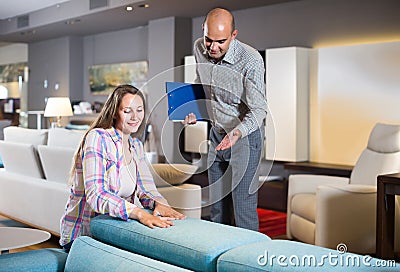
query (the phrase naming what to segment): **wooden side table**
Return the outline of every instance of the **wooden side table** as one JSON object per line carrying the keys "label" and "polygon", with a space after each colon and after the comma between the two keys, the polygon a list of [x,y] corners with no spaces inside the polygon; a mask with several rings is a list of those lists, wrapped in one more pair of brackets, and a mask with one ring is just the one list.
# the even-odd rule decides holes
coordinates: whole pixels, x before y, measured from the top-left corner
{"label": "wooden side table", "polygon": [[288,170],[306,172],[306,173],[326,175],[345,177],[350,177],[353,167],[354,166],[347,165],[329,164],[325,163],[307,162],[296,162],[292,163],[288,163],[284,164],[284,169]]}
{"label": "wooden side table", "polygon": [[400,172],[395,174],[381,175],[377,177],[377,211],[376,234],[376,251],[377,257],[384,259],[394,259],[394,242],[395,220],[395,195],[400,195]]}

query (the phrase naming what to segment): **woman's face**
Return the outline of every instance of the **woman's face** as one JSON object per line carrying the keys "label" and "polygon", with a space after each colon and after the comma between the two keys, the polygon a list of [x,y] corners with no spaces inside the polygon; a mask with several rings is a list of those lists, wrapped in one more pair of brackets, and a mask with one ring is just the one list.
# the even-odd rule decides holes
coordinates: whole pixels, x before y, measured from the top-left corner
{"label": "woman's face", "polygon": [[132,133],[137,132],[144,118],[145,113],[144,112],[144,106],[142,98],[138,95],[129,94],[125,94],[121,101],[118,111],[116,122],[115,126],[117,130],[123,134],[128,135]]}

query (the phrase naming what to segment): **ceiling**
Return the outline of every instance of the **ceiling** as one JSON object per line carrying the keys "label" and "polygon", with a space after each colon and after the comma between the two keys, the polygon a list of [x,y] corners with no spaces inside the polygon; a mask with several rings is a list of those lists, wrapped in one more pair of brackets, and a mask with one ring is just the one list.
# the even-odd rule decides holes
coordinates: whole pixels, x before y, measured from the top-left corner
{"label": "ceiling", "polygon": [[0,4],[0,20],[6,19],[25,14],[38,10],[69,1],[70,0],[28,0],[30,1],[22,0],[3,0]]}
{"label": "ceiling", "polygon": [[[67,36],[85,36],[105,32],[137,27],[145,25],[151,20],[172,16],[193,18],[194,17],[204,16],[208,10],[218,6],[227,8],[232,11],[294,1],[298,0],[148,0],[146,1],[136,0],[30,0],[2,0],[0,3],[0,42],[22,42],[27,43]],[[20,28],[17,27],[18,16],[29,14],[29,26]],[[88,5],[94,1],[105,1],[107,6],[90,10]],[[134,7],[133,11],[127,12],[124,8],[130,4]],[[149,4],[149,8],[139,7],[145,3]]]}

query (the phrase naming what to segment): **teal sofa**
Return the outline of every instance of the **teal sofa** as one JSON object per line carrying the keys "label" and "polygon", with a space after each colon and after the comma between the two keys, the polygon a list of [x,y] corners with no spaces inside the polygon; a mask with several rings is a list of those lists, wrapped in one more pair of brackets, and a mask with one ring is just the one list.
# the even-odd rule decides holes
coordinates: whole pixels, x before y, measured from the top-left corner
{"label": "teal sofa", "polygon": [[4,255],[0,255],[0,271],[140,271],[220,271],[224,272],[245,271],[372,271],[399,271],[400,264],[360,255],[352,254],[287,240],[272,240],[267,236],[261,233],[214,223],[198,219],[188,219],[176,221],[174,227],[163,229],[157,228],[151,229],[146,227],[134,220],[124,221],[102,215],[93,219],[91,223],[92,237],[80,237],[73,243],[69,255],[58,249],[44,249]]}

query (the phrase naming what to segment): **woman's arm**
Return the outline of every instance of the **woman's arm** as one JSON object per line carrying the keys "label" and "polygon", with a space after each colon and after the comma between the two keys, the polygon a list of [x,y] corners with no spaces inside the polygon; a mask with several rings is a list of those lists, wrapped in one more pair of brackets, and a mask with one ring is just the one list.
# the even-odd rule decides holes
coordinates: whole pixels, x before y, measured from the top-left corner
{"label": "woman's arm", "polygon": [[176,211],[170,207],[167,201],[158,191],[155,185],[154,180],[150,171],[147,164],[144,152],[143,144],[138,139],[134,139],[133,148],[136,153],[134,157],[137,163],[137,174],[138,172],[137,181],[137,187],[139,198],[143,206],[154,210],[153,214],[159,216],[168,217],[176,219],[182,219],[186,217],[184,215]]}

